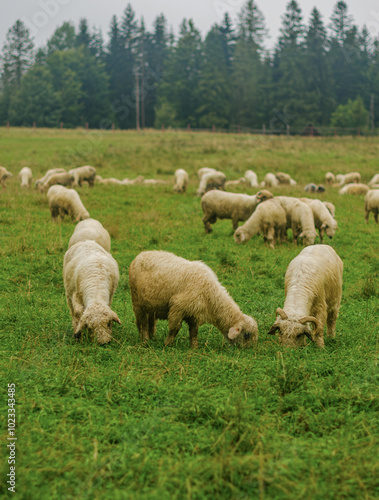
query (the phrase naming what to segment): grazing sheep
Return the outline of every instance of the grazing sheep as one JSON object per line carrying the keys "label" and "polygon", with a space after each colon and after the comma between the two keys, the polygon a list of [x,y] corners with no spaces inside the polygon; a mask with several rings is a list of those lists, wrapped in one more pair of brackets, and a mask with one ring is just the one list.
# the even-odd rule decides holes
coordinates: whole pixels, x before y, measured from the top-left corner
{"label": "grazing sheep", "polygon": [[8,178],[12,178],[13,177],[12,173],[8,171],[5,167],[0,166],[0,182],[3,188],[7,187],[6,186],[6,182]]}
{"label": "grazing sheep", "polygon": [[233,186],[237,186],[242,184],[246,184],[246,179],[243,177],[242,177],[237,180],[233,180],[227,181],[225,183],[225,188]]}
{"label": "grazing sheep", "polygon": [[215,172],[205,173],[201,178],[200,183],[196,193],[198,196],[202,196],[204,193],[213,189],[217,189],[224,190],[224,186],[226,181],[226,177],[223,173],[218,171],[213,171]]}
{"label": "grazing sheep", "polygon": [[344,174],[340,174],[335,177],[337,181],[341,187],[348,184],[353,183],[360,183],[361,181],[361,177],[360,173],[356,172],[350,172],[352,173]]}
{"label": "grazing sheep", "polygon": [[96,175],[96,170],[94,167],[86,165],[88,166],[83,166],[71,169],[68,173],[74,176],[73,187],[82,186],[83,181],[87,181],[90,187],[94,186]]}
{"label": "grazing sheep", "polygon": [[118,284],[119,274],[117,262],[104,248],[94,241],[86,240],[75,244],[69,248],[64,257],[63,276],[67,303],[71,313],[74,335],[79,337],[84,328],[88,330],[100,345],[111,341],[112,335],[112,322],[122,323],[115,312],[111,308],[112,299]]}
{"label": "grazing sheep", "polygon": [[358,183],[349,183],[351,184],[346,184],[344,187],[339,190],[339,194],[343,195],[344,194],[350,194],[357,195],[366,194],[369,190],[370,189],[367,185]]}
{"label": "grazing sheep", "polygon": [[105,179],[100,176],[96,175],[95,179],[95,183],[102,184],[120,185],[124,185],[127,183],[124,181],[128,181],[128,179],[121,180],[114,178],[105,178]]}
{"label": "grazing sheep", "polygon": [[276,177],[273,173],[267,173],[265,176],[264,180],[261,184],[262,187],[266,187],[267,188],[271,187],[275,187],[279,185],[279,182]]}
{"label": "grazing sheep", "polygon": [[284,196],[280,196],[275,198],[281,205],[285,211],[287,220],[287,224],[286,227],[292,229],[294,241],[298,240],[298,238],[303,238],[304,245],[313,245],[317,234],[315,228],[313,215],[312,211],[308,205],[300,201],[296,198]]}
{"label": "grazing sheep", "polygon": [[277,179],[279,184],[284,184],[289,185],[290,183],[291,178],[289,174],[281,172],[279,172],[275,174],[276,178]]}
{"label": "grazing sheep", "polygon": [[331,172],[327,172],[325,175],[325,180],[328,185],[333,185],[336,181],[335,175]]}
{"label": "grazing sheep", "polygon": [[331,214],[334,219],[335,217],[335,207],[333,203],[329,202],[325,202],[327,201],[323,202],[324,204]]}
{"label": "grazing sheep", "polygon": [[234,239],[237,244],[245,243],[251,239],[254,235],[262,234],[266,243],[273,249],[276,241],[280,242],[284,239],[286,228],[286,215],[285,211],[279,202],[274,198],[260,203],[248,220],[240,227],[236,231],[234,235]]}
{"label": "grazing sheep", "polygon": [[290,181],[290,185],[294,186],[297,185],[297,181],[295,181],[295,180],[291,178]]}
{"label": "grazing sheep", "polygon": [[212,232],[211,224],[216,223],[217,219],[231,219],[235,231],[238,227],[238,222],[247,220],[260,202],[274,197],[268,190],[263,190],[252,196],[244,194],[229,193],[216,190],[212,190],[203,195],[201,202],[201,206],[204,214],[203,221],[206,233]]}
{"label": "grazing sheep", "polygon": [[144,177],[140,175],[134,179],[130,180],[131,179],[125,179],[122,181],[124,185],[125,184],[129,185],[138,184],[142,184],[144,181]]}
{"label": "grazing sheep", "polygon": [[62,218],[67,214],[71,216],[71,218],[77,222],[86,219],[90,217],[82,202],[78,193],[73,189],[68,189],[59,185],[52,185],[47,192],[47,196],[52,218],[55,219],[59,216]]}
{"label": "grazing sheep", "polygon": [[379,189],[374,189],[369,191],[368,191],[365,197],[365,220],[366,224],[368,223],[370,211],[373,212],[374,216],[375,222],[378,223],[379,200]]}
{"label": "grazing sheep", "polygon": [[91,240],[95,241],[108,252],[112,251],[111,250],[111,243],[110,236],[108,232],[102,225],[99,221],[90,218],[80,222],[77,224],[69,242],[68,248],[72,247],[75,244],[87,240]]}
{"label": "grazing sheep", "polygon": [[370,185],[370,188],[373,189],[379,189],[379,184],[374,184]]}
{"label": "grazing sheep", "polygon": [[188,173],[183,169],[177,169],[175,172],[175,180],[174,191],[178,193],[185,193],[188,185],[189,179]]}
{"label": "grazing sheep", "polygon": [[312,183],[305,185],[304,191],[308,192],[312,192],[312,193],[317,191],[317,185],[313,183]]}
{"label": "grazing sheep", "polygon": [[147,185],[158,185],[167,184],[167,182],[162,180],[154,179],[144,179],[142,182],[142,184]]}
{"label": "grazing sheep", "polygon": [[379,174],[375,174],[372,179],[368,182],[368,185],[371,186],[377,184],[379,184]]}
{"label": "grazing sheep", "polygon": [[206,167],[204,167],[198,170],[198,174],[199,182],[202,179],[203,175],[210,173],[213,173],[217,171],[217,170],[212,168]]}
{"label": "grazing sheep", "polygon": [[201,261],[189,261],[168,252],[160,251],[147,251],[139,254],[130,265],[129,272],[129,281],[134,313],[142,342],[146,342],[155,335],[157,319],[168,319],[169,333],[164,345],[172,344],[184,321],[188,324],[191,347],[196,348],[198,344],[197,336],[199,327],[205,323],[209,323],[213,325],[231,342],[245,347],[257,342],[258,333],[257,324],[253,318],[243,314],[226,290],[219,282],[214,272]]}
{"label": "grazing sheep", "polygon": [[51,175],[58,173],[62,173],[66,172],[65,169],[61,168],[54,168],[56,169],[51,169],[47,171],[43,177],[39,179],[35,182],[35,188],[39,188],[40,185],[44,184]]}
{"label": "grazing sheep", "polygon": [[339,228],[336,220],[334,219],[324,203],[316,199],[300,198],[300,202],[301,201],[307,204],[311,209],[313,213],[315,228],[318,229],[321,243],[323,242],[324,232],[330,239],[335,236],[335,231]]}
{"label": "grazing sheep", "polygon": [[28,167],[23,167],[20,171],[18,175],[20,179],[22,188],[30,188],[32,184],[33,177],[32,170]]}
{"label": "grazing sheep", "polygon": [[39,183],[39,189],[41,193],[42,193],[46,192],[49,188],[50,187],[54,185],[69,186],[69,187],[73,184],[74,180],[74,178],[72,174],[65,172],[61,172],[63,173],[57,173],[51,174],[43,184]]}
{"label": "grazing sheep", "polygon": [[[327,245],[316,245],[311,247],[304,248],[300,254],[290,262],[285,277],[285,300],[283,309],[278,308],[276,312],[278,316],[268,333],[272,335],[278,332],[280,341],[283,345],[291,347],[303,346],[306,342],[305,337],[316,343],[317,347],[324,347],[324,327],[327,323],[327,336],[335,338],[335,328],[342,296],[342,285],[343,263],[333,248]],[[312,333],[309,323],[315,325]]]}
{"label": "grazing sheep", "polygon": [[258,181],[257,174],[251,170],[247,170],[245,173],[244,177],[250,187],[259,187]]}

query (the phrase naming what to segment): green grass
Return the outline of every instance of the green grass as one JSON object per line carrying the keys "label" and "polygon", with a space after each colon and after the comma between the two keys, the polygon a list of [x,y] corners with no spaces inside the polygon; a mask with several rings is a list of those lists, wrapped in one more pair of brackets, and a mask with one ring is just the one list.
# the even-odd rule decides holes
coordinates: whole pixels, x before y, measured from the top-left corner
{"label": "green grass", "polygon": [[[322,351],[311,345],[299,350],[287,350],[266,334],[275,319],[275,310],[284,303],[284,275],[289,262],[303,249],[289,242],[271,250],[257,237],[244,246],[234,245],[231,221],[218,221],[211,235],[204,235],[199,199],[195,197],[197,169],[208,165],[223,170],[230,179],[240,177],[248,167],[257,172],[260,181],[267,171],[288,171],[300,184],[274,193],[303,196],[301,184],[323,181],[325,172],[359,171],[366,182],[378,171],[379,140],[359,138],[306,139],[184,133],[99,132],[0,129],[0,163],[15,174],[28,164],[38,179],[48,168],[93,164],[101,176],[123,178],[141,175],[169,180],[168,186],[99,186],[77,189],[91,216],[101,221],[112,236],[112,253],[120,267],[120,281],[112,304],[123,324],[114,326],[115,343],[100,347],[86,338],[79,342],[73,339],[69,312],[65,300],[62,273],[63,257],[75,224],[67,219],[57,225],[51,221],[46,198],[34,190],[21,192],[16,176],[0,194],[0,369],[4,402],[1,412],[0,494],[6,494],[7,455],[6,384],[16,383],[17,417],[16,498],[31,499],[186,499],[353,499],[373,499],[379,497],[378,442],[378,343],[379,283],[378,228],[372,219],[364,225],[363,197],[341,196],[330,187],[320,198],[335,203],[339,230],[331,243],[344,262],[343,296],[335,341],[327,339]],[[128,282],[128,267],[139,251],[161,248],[189,259],[203,259],[215,272],[243,311],[259,321],[259,341],[256,348],[245,350],[230,347],[212,325],[204,325],[199,332],[199,350],[189,350],[188,329],[184,326],[173,347],[164,348],[168,322],[159,322],[156,340],[148,347],[141,347],[133,315]],[[186,195],[174,194],[172,176],[175,168],[185,168],[192,179]]]}

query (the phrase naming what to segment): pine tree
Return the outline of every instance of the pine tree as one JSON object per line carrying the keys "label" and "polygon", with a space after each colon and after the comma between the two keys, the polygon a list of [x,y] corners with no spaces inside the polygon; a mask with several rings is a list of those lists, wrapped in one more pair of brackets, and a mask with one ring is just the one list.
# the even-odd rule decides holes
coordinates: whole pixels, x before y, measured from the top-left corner
{"label": "pine tree", "polygon": [[255,43],[260,49],[264,38],[267,34],[267,31],[265,27],[265,23],[263,14],[259,9],[254,0],[248,0],[243,6],[239,15],[239,21],[238,25],[239,29],[239,38]]}
{"label": "pine tree", "polygon": [[227,11],[224,16],[223,21],[219,29],[223,46],[224,54],[225,59],[229,68],[231,68],[236,40],[235,30],[234,30],[232,22],[230,16]]}
{"label": "pine tree", "polygon": [[75,47],[76,43],[76,37],[75,28],[73,24],[69,22],[63,22],[62,26],[58,27],[50,38],[47,43],[47,53],[50,54],[57,50],[67,50]]}
{"label": "pine tree", "polygon": [[14,85],[19,86],[23,75],[27,72],[28,68],[32,65],[33,59],[33,53],[34,45],[28,29],[22,21],[18,20],[8,31],[5,43],[2,50],[1,63],[1,82],[3,86]]}
{"label": "pine tree", "polygon": [[77,47],[79,47],[83,46],[87,48],[91,47],[90,46],[91,40],[91,35],[88,26],[88,22],[85,18],[81,18],[79,22],[79,28],[75,43]]}

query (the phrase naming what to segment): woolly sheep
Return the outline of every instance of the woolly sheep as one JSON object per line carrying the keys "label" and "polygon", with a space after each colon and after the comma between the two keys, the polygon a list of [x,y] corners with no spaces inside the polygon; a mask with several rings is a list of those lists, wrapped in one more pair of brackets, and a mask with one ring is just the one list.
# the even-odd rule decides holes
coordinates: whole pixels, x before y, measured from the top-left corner
{"label": "woolly sheep", "polygon": [[279,185],[279,182],[276,177],[273,173],[267,173],[265,176],[264,180],[261,184],[261,186],[268,188],[269,187],[275,187]]}
{"label": "woolly sheep", "polygon": [[369,191],[369,187],[366,185],[358,183],[349,183],[351,184],[346,184],[344,187],[339,190],[339,194],[344,195],[342,194],[347,194],[358,195],[365,194]]}
{"label": "woolly sheep", "polygon": [[368,182],[368,185],[371,186],[377,184],[379,184],[379,174],[375,174],[372,179]]}
{"label": "woolly sheep", "polygon": [[81,221],[77,224],[69,242],[68,248],[79,242],[87,240],[92,240],[97,242],[101,246],[108,252],[112,251],[111,250],[111,243],[110,236],[108,232],[102,225],[99,221],[90,218],[85,220]]}
{"label": "woolly sheep", "polygon": [[277,181],[278,179],[279,184],[290,184],[291,177],[289,174],[281,172],[279,172],[275,174]]}
{"label": "woolly sheep", "polygon": [[283,196],[280,196],[275,198],[282,206],[285,211],[287,222],[286,227],[292,229],[294,241],[295,241],[299,238],[303,238],[303,245],[313,245],[317,234],[315,228],[313,215],[312,211],[308,205],[300,201],[296,198]]}
{"label": "woolly sheep", "polygon": [[128,181],[128,179],[121,180],[114,178],[105,178],[105,179],[100,176],[96,175],[95,180],[96,183],[103,184],[120,185],[124,185],[127,183],[124,181]]}
{"label": "woolly sheep", "polygon": [[335,175],[331,172],[327,172],[325,175],[325,180],[328,185],[333,185],[336,181]]}
{"label": "woolly sheep", "polygon": [[198,170],[198,174],[199,182],[202,179],[203,175],[210,173],[213,173],[217,171],[216,169],[207,167],[204,167]]}
{"label": "woolly sheep", "polygon": [[159,179],[144,179],[142,182],[142,184],[147,185],[158,185],[167,184],[167,182]]}
{"label": "woolly sheep", "polygon": [[35,183],[35,188],[37,188],[41,185],[45,183],[48,178],[52,175],[58,173],[62,173],[66,172],[65,169],[61,168],[57,168],[53,169],[49,169],[42,178],[38,179]]}
{"label": "woolly sheep", "polygon": [[374,216],[375,222],[378,223],[379,200],[379,189],[374,189],[369,191],[368,191],[365,197],[365,220],[366,224],[368,223],[370,211],[373,212]]}
{"label": "woolly sheep", "polygon": [[314,218],[315,228],[318,229],[321,243],[323,242],[324,233],[331,239],[335,235],[335,231],[339,228],[336,220],[334,219],[324,203],[316,199],[300,198],[300,202],[301,201],[307,204],[311,209],[313,213]]}
{"label": "woolly sheep", "polygon": [[216,171],[215,172],[205,173],[202,177],[200,181],[199,187],[196,192],[197,196],[202,196],[204,193],[213,189],[217,189],[224,190],[224,186],[226,181],[226,176],[222,172]]}
{"label": "woolly sheep", "polygon": [[226,181],[224,186],[225,188],[233,186],[237,186],[242,184],[246,184],[246,179],[243,177],[240,178],[236,180],[234,180]]}
{"label": "woolly sheep", "polygon": [[273,249],[276,241],[281,242],[284,237],[286,229],[286,215],[285,211],[275,197],[264,202],[259,205],[247,221],[240,227],[236,231],[234,235],[234,239],[237,244],[245,243],[251,239],[254,235],[262,234],[266,243]]}
{"label": "woolly sheep", "polygon": [[379,184],[374,184],[370,185],[370,188],[373,189],[379,189]]}
{"label": "woolly sheep", "polygon": [[71,313],[74,335],[78,337],[85,328],[91,333],[100,345],[109,342],[112,337],[112,321],[122,324],[117,315],[111,308],[112,299],[118,284],[119,274],[117,262],[104,248],[94,241],[86,240],[75,244],[69,248],[64,257],[63,275],[67,303]]}
{"label": "woolly sheep", "polygon": [[130,180],[131,179],[124,179],[123,182],[125,184],[142,184],[144,181],[144,177],[140,175],[134,179]]}
{"label": "woolly sheep", "polygon": [[8,171],[5,167],[0,166],[0,182],[4,189],[6,186],[6,182],[8,178],[12,178],[13,177],[12,173]]}
{"label": "woolly sheep", "polygon": [[327,201],[323,202],[324,204],[331,214],[334,219],[335,217],[335,207],[333,203],[329,202],[325,202]]}
{"label": "woolly sheep", "polygon": [[244,175],[244,177],[250,187],[257,187],[259,186],[258,181],[257,174],[251,170],[247,170]]}
{"label": "woolly sheep", "polygon": [[59,216],[63,218],[65,214],[70,215],[72,219],[78,222],[82,220],[87,219],[90,217],[82,202],[78,193],[73,189],[68,189],[59,185],[52,185],[47,192],[47,196],[52,218],[55,219]]}
{"label": "woolly sheep", "polygon": [[94,167],[86,165],[87,166],[83,166],[71,169],[68,173],[74,176],[73,187],[82,186],[83,181],[87,181],[90,187],[94,186],[96,174],[96,170]]}
{"label": "woolly sheep", "polygon": [[130,265],[129,272],[129,281],[133,306],[141,341],[146,342],[155,335],[157,319],[168,319],[169,333],[164,345],[172,344],[184,321],[189,325],[190,346],[196,348],[198,344],[197,336],[199,327],[205,323],[213,324],[230,342],[246,347],[257,342],[258,332],[257,323],[253,318],[243,314],[226,290],[219,282],[214,272],[201,261],[190,261],[165,251],[147,251],[139,254]]}
{"label": "woolly sheep", "polygon": [[189,181],[189,177],[187,172],[183,169],[177,169],[175,172],[175,180],[174,191],[178,193],[185,193]]}
{"label": "woolly sheep", "polygon": [[356,172],[352,172],[344,175],[339,173],[336,177],[337,182],[339,182],[339,185],[342,186],[352,183],[360,183],[361,181],[361,177],[360,173]]}
{"label": "woolly sheep", "polygon": [[238,227],[238,222],[247,220],[260,202],[274,197],[268,190],[263,190],[252,196],[244,194],[229,193],[216,190],[212,190],[203,195],[201,202],[201,206],[204,214],[203,221],[206,233],[212,232],[211,224],[216,223],[217,219],[231,219],[235,231]]}
{"label": "woolly sheep", "polygon": [[306,185],[304,189],[304,191],[309,192],[323,192],[325,191],[325,187],[322,185],[317,185],[313,183],[309,183],[311,184]]}
{"label": "woolly sheep", "polygon": [[57,173],[51,174],[43,184],[39,184],[39,188],[40,192],[45,193],[52,185],[68,186],[70,187],[73,183],[74,182],[74,178],[72,174],[65,172],[61,172],[63,173]]}
{"label": "woolly sheep", "polygon": [[33,177],[32,170],[28,167],[23,167],[20,171],[18,175],[21,182],[21,187],[26,188],[30,188],[32,184]]}
{"label": "woolly sheep", "polygon": [[[276,312],[278,316],[268,333],[272,335],[278,332],[280,341],[284,346],[295,347],[305,345],[307,337],[319,347],[324,347],[324,327],[327,323],[327,336],[335,338],[335,328],[342,296],[342,285],[343,263],[333,248],[327,245],[316,245],[311,247],[304,248],[300,254],[290,262],[285,277],[285,300],[283,309],[278,308]],[[308,324],[314,324],[313,332]]]}

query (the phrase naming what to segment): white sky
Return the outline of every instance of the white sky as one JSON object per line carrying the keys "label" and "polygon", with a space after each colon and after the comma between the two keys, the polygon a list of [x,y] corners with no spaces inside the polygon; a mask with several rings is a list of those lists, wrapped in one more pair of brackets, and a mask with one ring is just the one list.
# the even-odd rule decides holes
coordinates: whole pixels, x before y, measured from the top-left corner
{"label": "white sky", "polygon": [[[101,29],[106,40],[111,18],[115,14],[119,19],[129,0],[0,0],[0,50],[3,45],[7,31],[17,19],[22,19],[30,29],[37,47],[43,45],[59,25],[66,21],[73,21],[77,27],[80,18],[84,17],[88,20],[90,25]],[[183,18],[192,18],[197,28],[205,35],[211,25],[221,21],[224,12],[228,11],[234,20],[246,0],[192,0],[188,1],[176,0],[130,0],[138,18],[144,17],[147,28],[151,28],[153,21],[160,13],[164,13],[170,26],[176,34]],[[349,11],[353,16],[356,24],[360,27],[366,24],[372,35],[378,38],[379,34],[379,0],[347,0]],[[270,38],[266,44],[269,49],[276,43],[281,23],[281,17],[289,0],[257,0],[257,5],[264,14]],[[325,25],[329,24],[330,15],[337,0],[298,0],[303,12],[303,18],[307,23],[312,9],[315,5],[321,11]]]}

